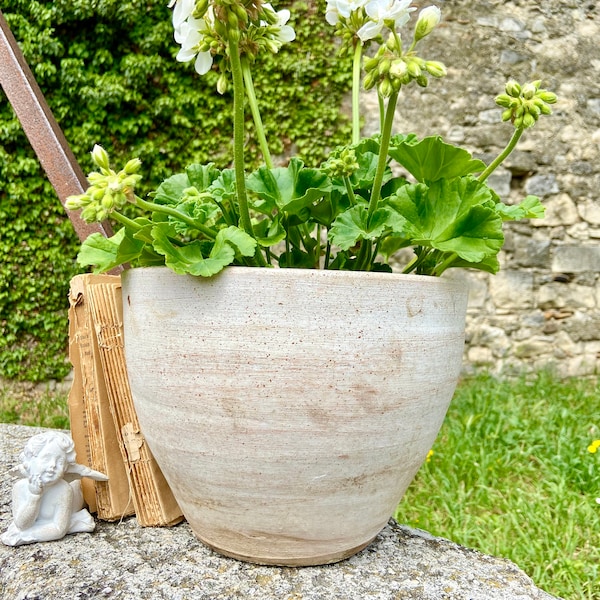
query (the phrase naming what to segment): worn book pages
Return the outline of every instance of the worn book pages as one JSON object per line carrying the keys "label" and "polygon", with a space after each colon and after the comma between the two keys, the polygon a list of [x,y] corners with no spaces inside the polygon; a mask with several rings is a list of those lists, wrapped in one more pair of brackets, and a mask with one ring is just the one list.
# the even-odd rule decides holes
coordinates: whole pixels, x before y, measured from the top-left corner
{"label": "worn book pages", "polygon": [[117,276],[84,274],[74,277],[71,281],[69,296],[69,326],[70,332],[69,355],[74,368],[74,378],[69,397],[70,425],[78,462],[103,473],[109,477],[108,482],[95,482],[84,478],[82,482],[84,498],[91,511],[97,512],[98,519],[117,520],[134,512],[126,470],[119,449],[119,442],[109,404],[106,387],[89,301],[89,288],[95,282],[109,282],[121,279]]}
{"label": "worn book pages", "polygon": [[141,526],[173,525],[183,519],[182,513],[140,430],[140,426],[135,410],[128,380],[123,339],[123,316],[120,279],[109,282],[99,282],[89,286],[88,292],[91,309],[106,386],[123,460],[127,470],[137,519]]}

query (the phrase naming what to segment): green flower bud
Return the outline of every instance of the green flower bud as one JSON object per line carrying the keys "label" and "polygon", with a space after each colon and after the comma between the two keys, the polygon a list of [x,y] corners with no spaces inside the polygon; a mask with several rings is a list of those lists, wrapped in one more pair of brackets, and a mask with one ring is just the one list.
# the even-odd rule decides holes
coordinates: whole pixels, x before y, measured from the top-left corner
{"label": "green flower bud", "polygon": [[496,104],[502,107],[507,108],[511,108],[513,105],[513,100],[515,99],[511,98],[508,94],[499,94],[495,99]]}
{"label": "green flower bud", "polygon": [[532,99],[536,93],[537,89],[533,83],[527,83],[522,87],[521,92],[523,97],[528,100]]}
{"label": "green flower bud", "polygon": [[97,212],[96,205],[89,205],[81,211],[81,217],[85,222],[90,223],[96,221],[96,216]]}
{"label": "green flower bud", "polygon": [[544,102],[549,104],[553,104],[557,102],[557,98],[556,94],[553,93],[546,90],[539,90],[536,95],[539,98]]}
{"label": "green flower bud", "polygon": [[86,193],[81,195],[75,195],[67,197],[65,201],[65,207],[69,210],[78,210],[82,208],[83,204],[82,200],[87,197]]}
{"label": "green flower bud", "polygon": [[378,87],[378,91],[381,96],[385,98],[389,97],[393,92],[393,88],[389,80],[388,78],[384,79],[380,82]]}
{"label": "green flower bud", "polygon": [[114,208],[115,202],[113,196],[109,193],[107,193],[102,199],[101,204],[102,208],[103,208],[108,211],[112,210]]}
{"label": "green flower bud", "polygon": [[409,60],[407,63],[407,69],[409,74],[414,78],[418,78],[422,73],[421,68],[416,60],[412,59],[414,60]]}
{"label": "green flower bud", "polygon": [[537,119],[540,116],[541,112],[540,108],[533,102],[531,101],[527,104],[526,108],[527,112],[533,116]]}
{"label": "green flower bud", "polygon": [[217,83],[217,89],[218,93],[222,95],[226,93],[228,86],[228,80],[225,74],[223,72],[219,77]]}
{"label": "green flower bud", "polygon": [[141,167],[142,163],[139,158],[130,159],[126,164],[124,168],[124,172],[131,175],[138,173]]}
{"label": "green flower bud", "polygon": [[93,162],[97,166],[101,169],[108,171],[110,170],[109,157],[106,151],[100,146],[96,144],[93,149],[91,154]]}
{"label": "green flower bud", "polygon": [[93,186],[88,189],[87,194],[89,201],[97,202],[101,201],[106,191],[106,187],[99,187]]}
{"label": "green flower bud", "polygon": [[108,212],[105,210],[101,209],[96,212],[95,216],[95,220],[99,222],[102,221],[106,220],[108,217]]}
{"label": "green flower bud", "polygon": [[522,120],[522,126],[526,128],[534,126],[536,122],[536,118],[531,114],[529,113],[525,113]]}
{"label": "green flower bud", "polygon": [[416,78],[416,80],[417,84],[421,87],[427,87],[428,83],[428,80],[426,76],[424,75],[420,75],[420,76]]}
{"label": "green flower bud", "polygon": [[447,75],[447,71],[445,65],[438,61],[426,61],[425,66],[426,70],[433,76],[439,78],[443,77]]}
{"label": "green flower bud", "polygon": [[364,62],[364,68],[366,72],[371,71],[376,68],[378,67],[379,61],[377,58],[366,58]]}
{"label": "green flower bud", "polygon": [[102,174],[95,171],[89,174],[87,178],[88,182],[92,185],[104,181],[105,177],[106,176]]}
{"label": "green flower bud", "polygon": [[365,90],[369,90],[369,89],[373,88],[377,80],[377,76],[375,72],[376,71],[372,71],[367,73],[364,79],[363,84]]}
{"label": "green flower bud", "polygon": [[209,5],[209,0],[196,0],[195,8],[192,14],[193,18],[200,19],[204,17],[208,9]]}
{"label": "green flower bud", "polygon": [[521,92],[521,87],[516,81],[512,80],[508,82],[507,83],[505,89],[506,93],[510,96],[515,97],[515,98],[520,96]]}
{"label": "green flower bud", "polygon": [[391,77],[399,79],[403,77],[407,72],[407,66],[404,60],[400,59],[395,59],[391,64],[389,73]]}
{"label": "green flower bud", "polygon": [[384,75],[388,73],[390,69],[391,63],[390,59],[385,58],[380,61],[378,67],[378,72],[380,75]]}
{"label": "green flower bud", "polygon": [[387,48],[391,51],[393,51],[397,49],[396,37],[392,34],[390,34],[385,44]]}
{"label": "green flower bud", "polygon": [[415,42],[417,42],[421,39],[429,34],[439,23],[441,19],[441,12],[439,8],[435,6],[430,6],[420,11],[415,28],[414,37]]}
{"label": "green flower bud", "polygon": [[509,109],[504,110],[502,114],[502,121],[506,122],[507,121],[511,120],[513,113],[512,109],[509,108]]}

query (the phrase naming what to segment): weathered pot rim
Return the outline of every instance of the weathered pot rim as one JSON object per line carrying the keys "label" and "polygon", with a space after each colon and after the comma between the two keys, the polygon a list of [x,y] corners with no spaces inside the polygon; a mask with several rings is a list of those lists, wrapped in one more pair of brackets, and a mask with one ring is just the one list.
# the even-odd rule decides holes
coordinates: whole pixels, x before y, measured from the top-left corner
{"label": "weathered pot rim", "polygon": [[296,269],[290,268],[266,267],[227,266],[219,273],[209,278],[198,276],[177,274],[166,266],[150,266],[127,269],[122,273],[122,278],[134,277],[136,272],[144,276],[150,273],[160,274],[164,276],[171,275],[175,278],[186,278],[196,281],[203,281],[210,282],[226,276],[230,276],[234,273],[244,277],[252,276],[263,281],[277,278],[285,280],[314,279],[322,278],[327,279],[342,279],[364,283],[365,279],[371,280],[374,284],[386,282],[395,283],[411,283],[417,286],[429,286],[455,288],[457,292],[466,288],[466,281],[455,274],[446,274],[442,277],[412,274],[321,269]]}

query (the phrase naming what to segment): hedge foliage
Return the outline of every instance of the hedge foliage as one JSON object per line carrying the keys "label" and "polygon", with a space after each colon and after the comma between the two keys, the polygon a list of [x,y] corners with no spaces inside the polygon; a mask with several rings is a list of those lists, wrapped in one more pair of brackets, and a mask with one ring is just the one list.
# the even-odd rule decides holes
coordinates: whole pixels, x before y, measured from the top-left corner
{"label": "hedge foliage", "polygon": [[[177,63],[167,0],[132,1],[128,0],[7,0],[1,4],[3,12],[77,158],[86,173],[91,167],[89,152],[95,143],[102,143],[117,165],[134,156],[143,160],[147,192],[164,177],[192,162],[214,162],[222,168],[230,163],[230,97],[215,94],[216,73],[199,78],[190,65]],[[63,377],[70,368],[67,358],[67,296],[69,279],[78,272],[74,261],[79,243],[5,96],[0,91],[0,373],[2,377],[38,381]],[[350,86],[350,64],[338,61],[332,30],[324,21],[324,0],[274,3],[279,9],[285,4],[291,9],[297,40],[254,68],[254,77],[274,155],[298,154],[309,164],[319,164],[330,148],[348,140],[348,119],[340,114],[341,99]],[[252,158],[259,153],[250,135],[247,147]]]}

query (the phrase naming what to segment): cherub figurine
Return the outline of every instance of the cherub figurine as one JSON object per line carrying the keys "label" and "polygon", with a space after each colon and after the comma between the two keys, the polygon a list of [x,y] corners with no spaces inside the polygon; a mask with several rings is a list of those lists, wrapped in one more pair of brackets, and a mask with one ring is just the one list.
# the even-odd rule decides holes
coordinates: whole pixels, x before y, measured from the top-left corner
{"label": "cherub figurine", "polygon": [[95,520],[84,507],[80,478],[85,476],[100,481],[109,480],[106,476],[85,466],[76,463],[74,444],[69,436],[60,432],[51,431],[36,435],[29,439],[20,457],[21,465],[12,470],[25,477],[14,485],[12,495],[12,507],[13,521],[7,530],[0,538],[5,545],[14,546],[38,542],[57,540],[68,534],[80,532],[92,532],[95,528]]}

